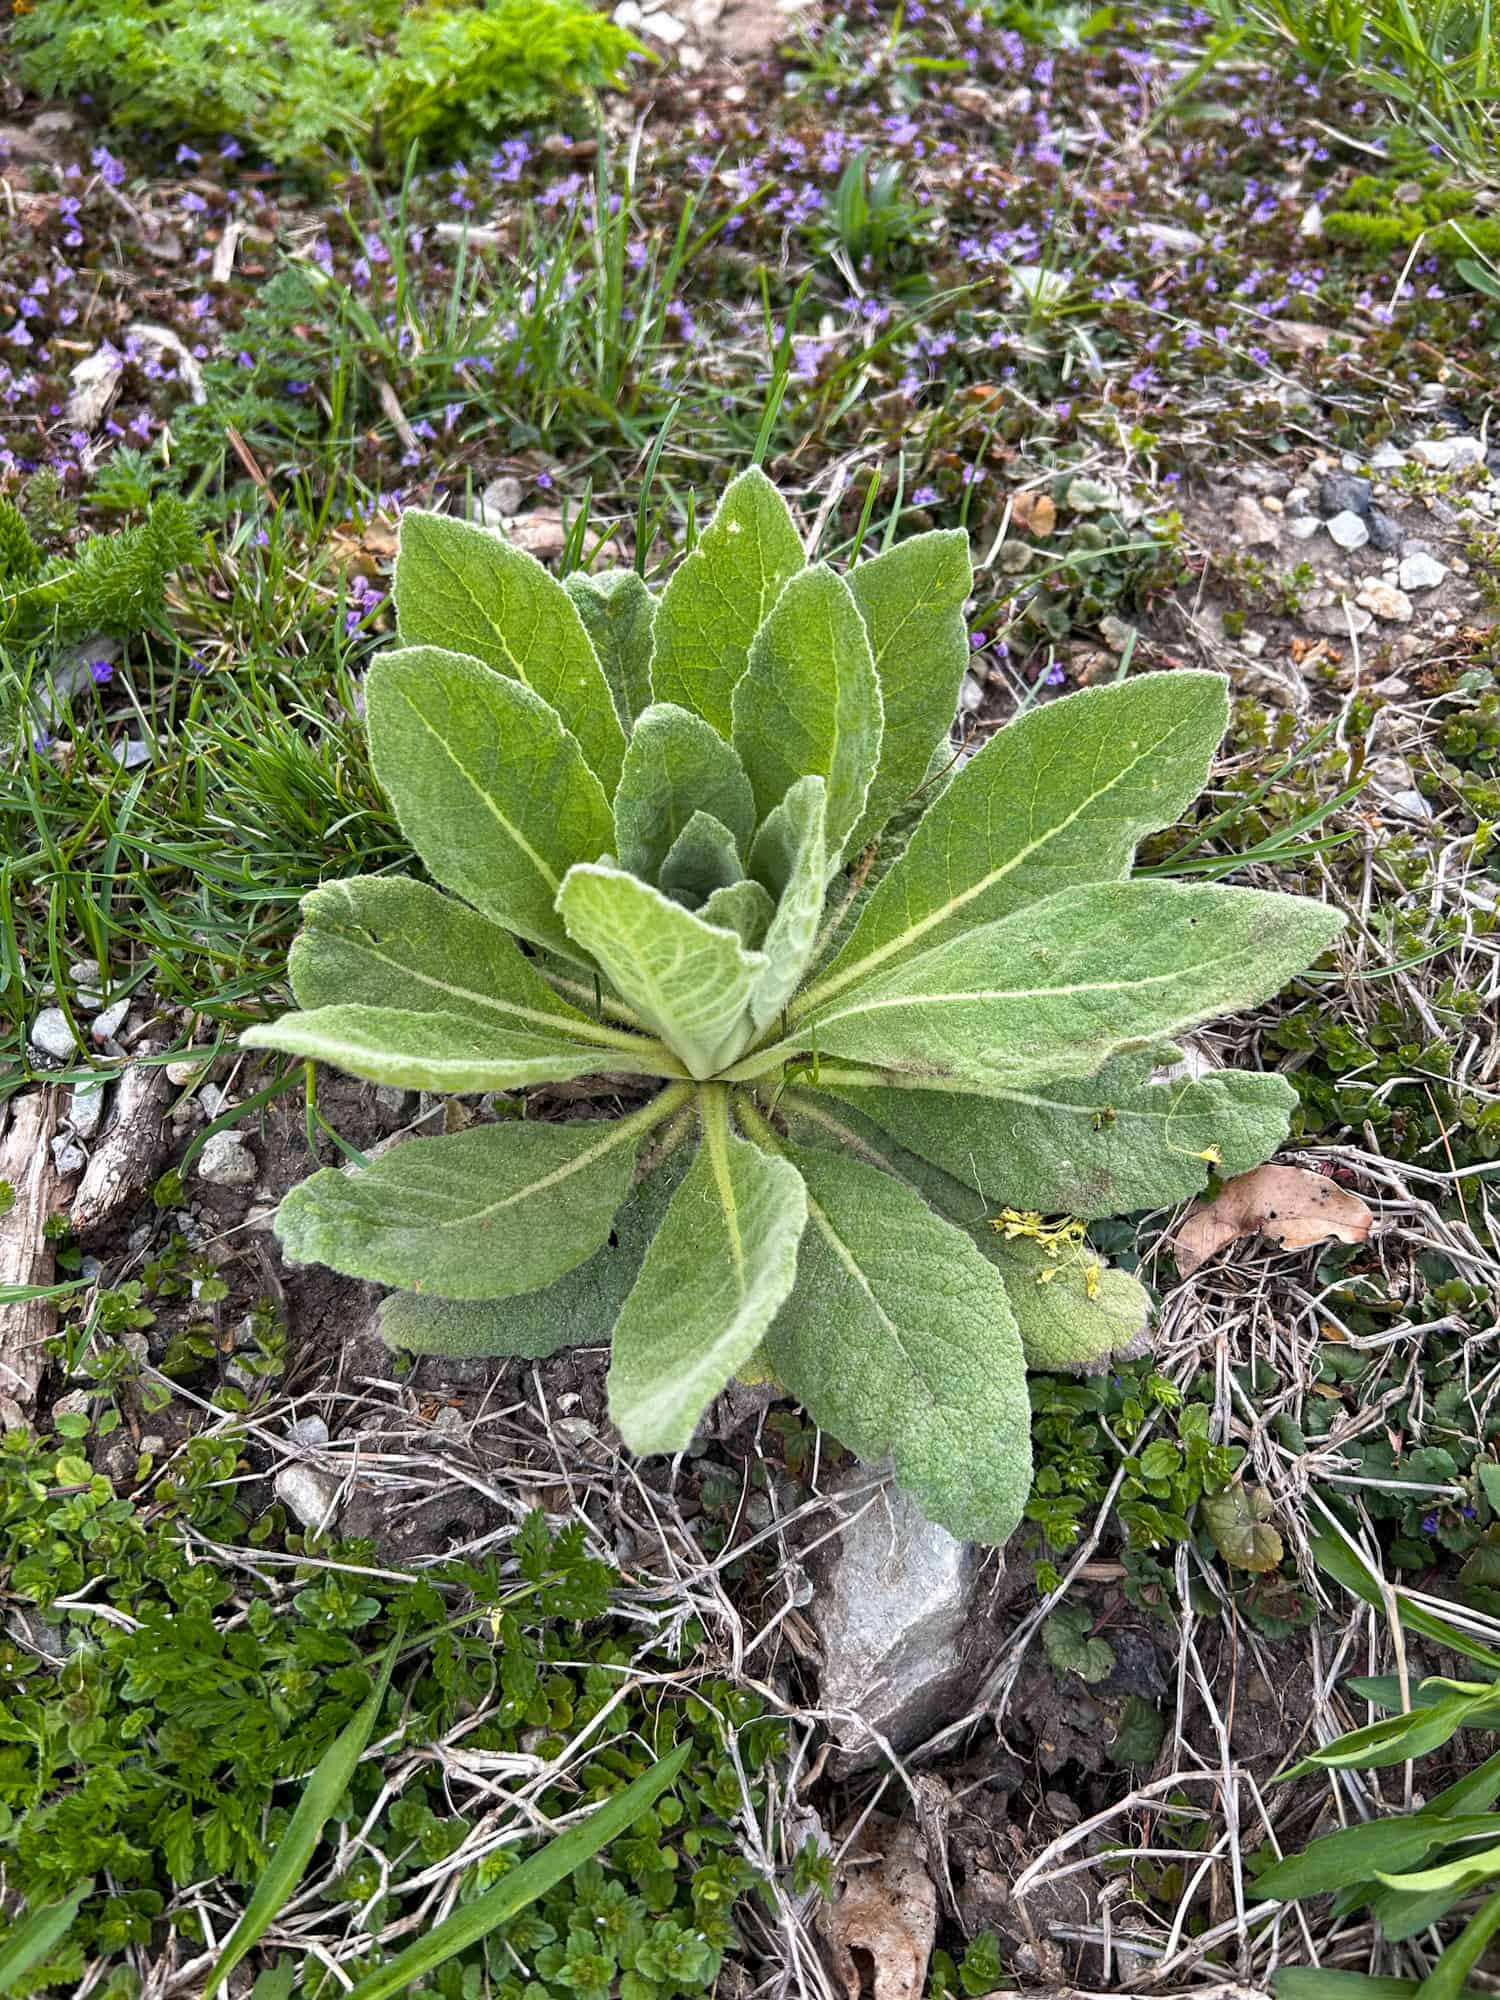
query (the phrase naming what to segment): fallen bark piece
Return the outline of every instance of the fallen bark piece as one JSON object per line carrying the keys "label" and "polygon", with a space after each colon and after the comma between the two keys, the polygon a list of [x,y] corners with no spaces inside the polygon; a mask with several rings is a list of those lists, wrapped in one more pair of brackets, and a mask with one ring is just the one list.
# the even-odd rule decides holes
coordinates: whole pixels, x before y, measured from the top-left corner
{"label": "fallen bark piece", "polygon": [[71,1217],[75,1233],[84,1239],[97,1230],[117,1209],[144,1192],[155,1178],[155,1169],[165,1149],[163,1119],[172,1089],[161,1068],[137,1064],[127,1069],[119,1080],[114,1118],[95,1149],[72,1204]]}
{"label": "fallen bark piece", "polygon": [[922,1837],[916,1826],[873,1814],[845,1856],[838,1872],[836,1899],[819,1910],[814,1921],[828,1953],[836,1987],[851,2000],[917,2000],[924,1987],[936,1929],[937,1895]]}
{"label": "fallen bark piece", "polygon": [[1239,1239],[1259,1233],[1283,1249],[1298,1250],[1331,1238],[1352,1244],[1369,1240],[1375,1217],[1365,1202],[1321,1175],[1300,1168],[1267,1164],[1228,1181],[1213,1200],[1195,1202],[1177,1233],[1174,1245],[1179,1272],[1187,1277]]}
{"label": "fallen bark piece", "polygon": [[[13,1189],[13,1204],[0,1221],[0,1286],[48,1287],[55,1278],[53,1248],[43,1229],[50,1214],[60,1206],[64,1184],[56,1171],[51,1143],[55,1127],[59,1092],[52,1087],[14,1098],[0,1151],[0,1179]],[[44,1342],[56,1332],[57,1316],[52,1301],[28,1298],[0,1307],[0,1428],[14,1429],[30,1423],[45,1362]]]}

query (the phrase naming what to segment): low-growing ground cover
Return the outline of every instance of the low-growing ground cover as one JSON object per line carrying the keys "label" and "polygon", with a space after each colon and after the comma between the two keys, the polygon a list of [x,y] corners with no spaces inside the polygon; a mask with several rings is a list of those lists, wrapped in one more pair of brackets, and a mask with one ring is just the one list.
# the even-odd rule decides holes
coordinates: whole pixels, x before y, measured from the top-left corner
{"label": "low-growing ground cover", "polygon": [[[1443,17],[1449,89],[1393,125],[1389,20],[1001,9],[686,10],[618,94],[494,112],[445,85],[453,123],[425,154],[310,121],[290,151],[257,92],[212,98],[145,133],[81,70],[42,102],[52,0],[37,0],[7,53],[0,273],[0,935],[11,1202],[5,1237],[4,1297],[9,1414],[31,1426],[6,1452],[3,1892],[7,1922],[90,1883],[76,1920],[14,1990],[198,1991],[315,1764],[406,1629],[380,1726],[335,1821],[254,1962],[266,1994],[343,1991],[431,1917],[476,1897],[507,1850],[631,1778],[671,1735],[703,1744],[688,1783],[588,1876],[433,1976],[435,1992],[698,1993],[717,1980],[816,1989],[909,1959],[930,1989],[1266,1990],[1280,1968],[1427,1975],[1485,1889],[1461,1876],[1431,1929],[1254,1893],[1276,1857],[1409,1802],[1400,1767],[1272,1780],[1371,1712],[1346,1675],[1453,1670],[1432,1606],[1493,1645],[1496,1584],[1496,751],[1493,157],[1457,14]],[[563,575],[635,564],[658,581],[757,454],[821,560],[933,528],[964,529],[976,572],[955,751],[1060,694],[1187,665],[1227,675],[1233,713],[1204,800],[1139,854],[1165,877],[1318,896],[1350,918],[1344,958],[1209,1039],[1199,1058],[1281,1071],[1298,1095],[1286,1162],[1368,1208],[1369,1234],[1284,1249],[1263,1233],[1192,1267],[1169,1209],[1090,1226],[1090,1247],[1146,1284],[1159,1310],[1151,1351],[1098,1375],[1033,1381],[1034,1484],[1003,1570],[963,1571],[964,1667],[881,1760],[843,1698],[855,1652],[838,1563],[893,1503],[786,1399],[733,1389],[685,1458],[630,1461],[607,1422],[602,1354],[536,1363],[400,1362],[373,1338],[371,1288],[278,1261],[270,1212],[310,1172],[504,1111],[249,1058],[235,1036],[285,1008],[285,954],[309,888],[413,863],[367,754],[363,675],[391,634],[396,524],[411,506],[480,514]],[[590,1561],[586,1600],[546,1600],[533,1506],[570,1529],[562,1569]],[[1418,1769],[1427,1795],[1483,1762],[1467,1726]],[[1329,1546],[1345,1534],[1385,1582],[1368,1604]],[[887,1880],[913,1826],[928,1900]],[[1060,1218],[1016,1214],[1012,1242],[1057,1250]],[[621,1689],[606,1753],[586,1727]]]}

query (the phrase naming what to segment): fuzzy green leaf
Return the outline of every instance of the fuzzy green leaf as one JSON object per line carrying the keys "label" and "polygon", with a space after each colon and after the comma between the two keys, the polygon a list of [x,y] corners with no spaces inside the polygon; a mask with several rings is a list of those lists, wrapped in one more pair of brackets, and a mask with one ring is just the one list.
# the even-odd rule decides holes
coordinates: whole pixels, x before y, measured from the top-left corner
{"label": "fuzzy green leaf", "polygon": [[353,1276],[451,1298],[502,1298],[546,1285],[593,1254],[608,1237],[613,1217],[630,1189],[636,1149],[652,1122],[668,1115],[680,1099],[669,1091],[644,1113],[624,1120],[549,1123],[513,1121],[404,1143],[355,1174],[325,1168],[287,1194],[277,1214],[276,1232],[291,1261],[318,1262]]}
{"label": "fuzzy green leaf", "polygon": [[821,777],[811,774],[792,785],[758,830],[750,857],[751,875],[778,899],[763,943],[767,964],[757,980],[750,1006],[757,1031],[775,1018],[801,980],[815,948],[828,868],[825,833],[826,785]]}
{"label": "fuzzy green leaf", "polygon": [[1141,880],[1079,886],[942,944],[826,1005],[795,1037],[802,1044],[933,1087],[983,1093],[1025,1081],[1089,1075],[1123,1048],[1154,1043],[1211,1016],[1259,1004],[1318,956],[1344,926],[1341,914],[1307,899],[1240,889]]}
{"label": "fuzzy green leaf", "polygon": [[755,1351],[770,1321],[791,1290],[797,1270],[797,1246],[808,1214],[805,1188],[795,1168],[731,1132],[721,1088],[703,1093],[703,1137],[615,1326],[609,1384],[610,1412],[628,1446],[639,1453],[684,1450],[705,1407]]}
{"label": "fuzzy green leaf", "polygon": [[616,850],[621,866],[644,880],[655,881],[669,851],[697,810],[707,812],[730,829],[742,854],[755,827],[756,813],[750,782],[734,749],[702,718],[672,704],[655,703],[640,716],[629,744],[614,808]]}
{"label": "fuzzy green leaf", "polygon": [[672,575],[657,605],[651,675],[655,700],[678,704],[705,718],[725,739],[730,735],[732,693],[745,669],[750,645],[787,581],[805,566],[802,544],[788,507],[764,473],[754,467],[732,481],[697,546]]}
{"label": "fuzzy green leaf", "polygon": [[401,1088],[453,1092],[504,1091],[601,1072],[656,1076],[680,1076],[680,1067],[662,1046],[637,1037],[637,1054],[571,1039],[560,1022],[555,1028],[524,1027],[460,1014],[352,1004],[289,1013],[245,1032],[241,1046],[271,1049],[332,1065],[352,1075]]}
{"label": "fuzzy green leaf", "polygon": [[759,816],[766,817],[799,779],[812,773],[823,777],[827,788],[825,837],[829,870],[836,866],[862,810],[882,745],[881,698],[868,635],[848,584],[824,564],[805,570],[788,583],[750,647],[747,667],[733,694],[733,741],[751,781]]}
{"label": "fuzzy green leaf", "polygon": [[1175,1204],[1201,1193],[1211,1171],[1238,1175],[1271,1156],[1286,1137],[1297,1093],[1280,1074],[1229,1071],[1152,1083],[1153,1067],[1175,1060],[1177,1050],[1132,1050],[1110,1061],[1094,1076],[995,1089],[991,1099],[904,1088],[837,1090],[909,1147],[976,1189],[996,1208],[1008,1205],[1091,1219]]}
{"label": "fuzzy green leaf", "polygon": [[892,1456],[899,1481],[913,1492],[929,1516],[961,1538],[1003,1543],[1021,1518],[1031,1479],[1030,1415],[1020,1343],[1000,1276],[965,1236],[938,1217],[910,1190],[869,1165],[821,1149],[791,1148],[789,1156],[808,1186],[809,1208],[794,1291],[765,1337],[766,1362],[820,1425],[869,1461]]}
{"label": "fuzzy green leaf", "polygon": [[744,879],[736,837],[721,821],[704,811],[695,812],[678,836],[663,863],[658,881],[662,892],[693,909],[719,889],[730,887]]}
{"label": "fuzzy green leaf", "polygon": [[854,567],[847,579],[869,635],[882,700],[884,727],[878,766],[848,852],[857,854],[924,782],[936,750],[946,744],[970,652],[964,606],[973,583],[967,534],[960,530],[941,530],[915,536]]}
{"label": "fuzzy green leaf", "polygon": [[656,599],[635,570],[615,568],[590,575],[574,572],[563,585],[577,608],[608,682],[618,718],[627,736],[651,699],[650,672]]}
{"label": "fuzzy green leaf", "polygon": [[1273,1523],[1273,1506],[1269,1495],[1261,1488],[1238,1483],[1201,1500],[1201,1511],[1215,1548],[1231,1567],[1260,1574],[1275,1569],[1282,1559],[1283,1542]]}
{"label": "fuzzy green leaf", "polygon": [[301,905],[303,928],[291,946],[288,968],[293,993],[304,1010],[346,1004],[474,1014],[478,1018],[598,1039],[602,1031],[549,987],[507,932],[432,887],[409,877],[365,876],[327,883],[305,896]]}
{"label": "fuzzy green leaf", "polygon": [[1150,1325],[1151,1301],[1144,1287],[1130,1275],[1107,1265],[1086,1245],[1063,1256],[1048,1256],[1033,1239],[1005,1237],[990,1226],[994,1211],[973,1188],[899,1144],[855,1106],[866,1093],[853,1093],[856,1102],[833,1102],[821,1092],[801,1088],[783,1093],[778,1105],[795,1137],[837,1146],[910,1186],[944,1219],[963,1231],[1001,1275],[1030,1370],[1058,1371],[1092,1367],[1110,1353],[1136,1346]]}
{"label": "fuzzy green leaf", "polygon": [[1059,1672],[1075,1672],[1086,1682],[1094,1683],[1106,1678],[1116,1663],[1116,1653],[1107,1640],[1092,1633],[1092,1618],[1084,1608],[1063,1604],[1042,1626],[1043,1645],[1050,1662]]}
{"label": "fuzzy green leaf", "polygon": [[753,950],[761,946],[777,907],[771,897],[758,881],[747,879],[713,892],[697,913],[707,924],[734,932],[746,948]]}
{"label": "fuzzy green leaf", "polygon": [[425,647],[392,651],[374,661],[365,683],[372,761],[408,839],[435,878],[503,927],[576,960],[580,956],[556,912],[555,899],[569,865],[605,853],[614,834],[605,792],[554,710],[519,682],[496,675],[474,660]]}
{"label": "fuzzy green leaf", "polygon": [[1216,674],[1182,672],[1143,678],[1077,694],[1032,711],[997,734],[955,777],[919,824],[904,852],[881,882],[840,952],[796,1010],[800,1015],[887,968],[903,955],[933,946],[1076,884],[1108,881],[1124,876],[1140,838],[1173,822],[1200,791],[1227,720],[1226,682]]}
{"label": "fuzzy green leaf", "polygon": [[739,1053],[750,1035],[749,999],[755,981],[767,962],[761,953],[746,952],[734,932],[718,929],[630,874],[604,864],[583,864],[568,871],[557,904],[571,936],[600,962],[616,991],[647,1020],[695,1077],[713,1076]]}
{"label": "fuzzy green leaf", "polygon": [[434,513],[411,508],[402,515],[394,590],[402,646],[432,646],[472,658],[529,688],[558,713],[608,794],[612,794],[620,774],[626,742],[609,685],[575,601],[533,556],[485,528]]}
{"label": "fuzzy green leaf", "polygon": [[638,1184],[616,1213],[608,1239],[594,1254],[545,1287],[505,1299],[457,1300],[403,1291],[388,1294],[379,1308],[379,1332],[390,1347],[420,1354],[540,1359],[569,1346],[606,1342],[691,1156],[684,1147]]}

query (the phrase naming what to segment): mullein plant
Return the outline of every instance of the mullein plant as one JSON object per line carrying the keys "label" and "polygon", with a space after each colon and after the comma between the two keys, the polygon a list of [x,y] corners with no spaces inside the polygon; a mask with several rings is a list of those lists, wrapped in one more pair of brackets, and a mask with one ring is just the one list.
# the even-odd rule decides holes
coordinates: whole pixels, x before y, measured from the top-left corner
{"label": "mullein plant", "polygon": [[373,766],[429,879],[359,876],[309,895],[288,971],[299,1011],[251,1030],[244,1041],[403,1088],[508,1095],[500,1120],[402,1144],[358,1172],[320,1170],[282,1201],[275,1227],[287,1255],[395,1288],[380,1308],[384,1337],[411,1352],[539,1358],[567,1345],[611,1342],[609,1410],[632,1451],[676,1453],[731,1377],[774,1379],[845,1446],[894,1470],[930,1516],[963,1537],[999,1544],[1019,1521],[1031,1481],[1027,1368],[1074,1368],[1140,1339],[1150,1316],[1146,1292],[1087,1248],[1086,1221],[1180,1201],[1268,1156],[1286,1134],[1294,1091],[1275,1074],[1183,1075],[1173,1037],[1215,1015],[1263,1002],[1331,945],[1342,917],[1305,898],[1130,876],[1136,843],[1175,821],[1202,789],[1227,719],[1226,683],[1209,671],[1147,675],[1031,709],[953,773],[948,738],[967,655],[968,541],[959,530],[917,534],[841,572],[807,560],[793,516],[767,477],[753,469],[730,483],[708,528],[657,594],[632,570],[555,580],[529,555],[481,528],[425,511],[405,514],[394,585],[400,644],[373,662],[365,691]]}

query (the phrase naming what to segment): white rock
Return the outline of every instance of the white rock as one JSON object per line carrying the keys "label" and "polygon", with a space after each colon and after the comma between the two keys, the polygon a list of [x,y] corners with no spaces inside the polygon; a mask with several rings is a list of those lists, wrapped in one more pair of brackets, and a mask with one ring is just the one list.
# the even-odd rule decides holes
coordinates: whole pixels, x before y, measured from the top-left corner
{"label": "white rock", "polygon": [[1398,469],[1407,463],[1407,454],[1388,441],[1380,445],[1369,461],[1371,468],[1378,471],[1385,471]]}
{"label": "white rock", "polygon": [[1383,622],[1408,623],[1413,615],[1413,606],[1410,598],[1401,590],[1383,579],[1372,578],[1363,585],[1355,602]]}
{"label": "white rock", "polygon": [[1400,563],[1398,574],[1401,588],[1406,592],[1435,589],[1445,580],[1447,573],[1445,566],[1426,553],[1419,552],[1405,556]]}
{"label": "white rock", "polygon": [[1339,603],[1314,609],[1305,619],[1308,626],[1320,634],[1339,639],[1347,639],[1352,631],[1355,636],[1361,636],[1372,628],[1373,620],[1370,613],[1356,605]]}
{"label": "white rock", "polygon": [[211,1185],[227,1187],[246,1187],[254,1184],[257,1174],[256,1162],[243,1141],[236,1133],[226,1131],[213,1134],[206,1142],[196,1164],[196,1172],[199,1179]]}
{"label": "white rock", "polygon": [[640,26],[641,32],[673,48],[686,37],[687,29],[676,17],[662,9],[654,9],[641,17]]}
{"label": "white rock", "polygon": [[78,1045],[67,1018],[60,1008],[51,1007],[41,1010],[33,1024],[29,1037],[30,1045],[37,1051],[59,1061],[68,1061],[76,1054]]}
{"label": "white rock", "polygon": [[103,1115],[105,1083],[102,1079],[96,1082],[83,1083],[74,1087],[70,1095],[68,1122],[75,1136],[81,1139],[90,1139],[97,1133]]}
{"label": "white rock", "polygon": [[1298,233],[1300,237],[1308,239],[1317,238],[1322,234],[1323,224],[1323,213],[1320,206],[1315,202],[1304,211],[1298,225]]}
{"label": "white rock", "polygon": [[1287,522],[1288,531],[1295,540],[1306,541],[1317,535],[1323,525],[1315,515],[1305,514]]}
{"label": "white rock", "polygon": [[1486,455],[1483,442],[1477,438],[1460,436],[1417,441],[1411,448],[1412,455],[1432,469],[1442,471],[1457,471],[1484,464]]}
{"label": "white rock", "polygon": [[473,505],[473,518],[483,525],[496,527],[518,514],[523,501],[523,491],[520,480],[512,475],[502,475],[487,485]]}
{"label": "white rock", "polygon": [[126,1020],[130,1007],[130,999],[126,997],[116,1001],[97,1015],[90,1028],[91,1039],[96,1043],[101,1044],[114,1038]]}
{"label": "white rock", "polygon": [[206,1051],[196,1057],[185,1058],[166,1064],[166,1074],[169,1082],[180,1089],[200,1082],[205,1072],[211,1052]]}
{"label": "white rock", "polygon": [[52,1406],[52,1417],[80,1415],[88,1416],[92,1413],[94,1399],[86,1390],[71,1390],[56,1398]]}
{"label": "white rock", "polygon": [[1243,652],[1253,658],[1260,658],[1264,652],[1267,642],[1266,634],[1258,631],[1247,629],[1241,633],[1239,644]]}
{"label": "white rock", "polygon": [[621,0],[613,12],[613,19],[616,24],[633,32],[641,26],[643,11],[637,0]]}
{"label": "white rock", "polygon": [[1274,546],[1279,538],[1279,524],[1267,514],[1254,496],[1242,495],[1234,502],[1232,513],[1232,525],[1237,538],[1247,546]]}
{"label": "white rock", "polygon": [[305,1527],[323,1529],[329,1525],[336,1507],[341,1481],[306,1463],[289,1465],[279,1470],[274,1482],[275,1495]]}
{"label": "white rock", "polygon": [[81,1172],[87,1163],[87,1156],[69,1135],[59,1135],[52,1140],[51,1145],[55,1170],[59,1176],[66,1177]]}
{"label": "white rock", "polygon": [[304,1450],[316,1450],[328,1445],[330,1435],[326,1422],[318,1414],[311,1414],[298,1419],[289,1426],[288,1437],[290,1442]]}
{"label": "white rock", "polygon": [[1369,541],[1369,530],[1365,521],[1360,515],[1349,509],[1345,509],[1332,517],[1326,524],[1328,533],[1337,546],[1347,551],[1352,551],[1362,547]]}

